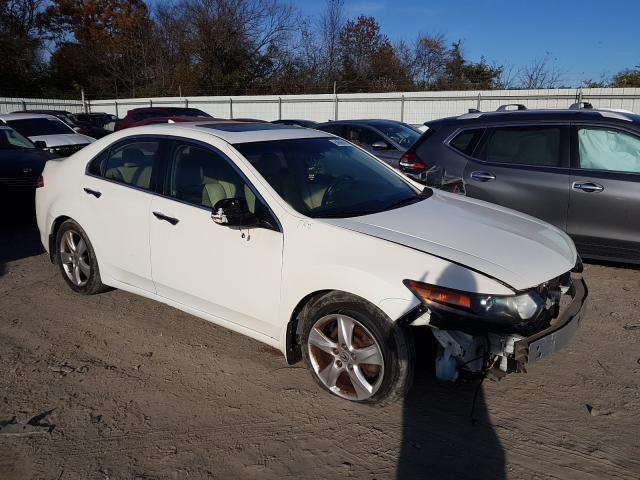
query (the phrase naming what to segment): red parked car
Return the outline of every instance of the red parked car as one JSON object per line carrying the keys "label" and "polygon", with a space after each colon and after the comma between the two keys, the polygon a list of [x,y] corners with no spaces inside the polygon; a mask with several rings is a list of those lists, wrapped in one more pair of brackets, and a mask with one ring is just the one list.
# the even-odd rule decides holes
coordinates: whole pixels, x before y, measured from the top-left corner
{"label": "red parked car", "polygon": [[[129,110],[124,118],[116,122],[115,131],[127,128],[148,124],[149,123],[140,123],[146,120],[150,119],[169,118],[181,118],[190,117],[190,119],[181,121],[196,121],[203,118],[213,118],[204,111],[194,108],[176,107],[147,107]],[[168,123],[158,121],[157,123]]]}

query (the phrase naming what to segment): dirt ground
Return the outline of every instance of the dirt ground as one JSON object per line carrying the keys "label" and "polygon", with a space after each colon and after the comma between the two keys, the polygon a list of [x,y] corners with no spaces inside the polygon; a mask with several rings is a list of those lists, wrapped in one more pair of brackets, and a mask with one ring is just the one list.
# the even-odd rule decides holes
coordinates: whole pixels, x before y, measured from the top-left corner
{"label": "dirt ground", "polygon": [[360,406],[322,393],[301,364],[288,367],[280,353],[262,344],[166,306],[118,290],[88,298],[73,294],[43,253],[33,223],[14,220],[0,229],[0,480],[51,479],[347,478],[502,479],[640,479],[640,268],[588,264],[584,273],[592,294],[583,325],[567,349],[530,370],[527,375],[512,375],[499,382],[486,381],[480,386],[473,422],[470,411],[477,383],[454,385],[435,382],[425,366],[420,366],[414,389],[405,401],[382,409]]}

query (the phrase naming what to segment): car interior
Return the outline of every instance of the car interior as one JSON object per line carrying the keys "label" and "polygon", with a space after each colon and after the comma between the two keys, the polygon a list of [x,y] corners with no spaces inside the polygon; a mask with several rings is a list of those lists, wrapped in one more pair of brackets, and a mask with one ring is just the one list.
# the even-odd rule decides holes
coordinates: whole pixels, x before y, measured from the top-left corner
{"label": "car interior", "polygon": [[112,153],[108,159],[105,171],[105,177],[123,183],[146,189],[150,188],[153,159],[158,146],[158,142],[139,143],[128,145]]}
{"label": "car interior", "polygon": [[226,160],[205,149],[189,145],[178,146],[174,151],[169,184],[170,195],[186,202],[211,208],[221,200],[240,197],[245,199],[250,212],[255,214],[256,197],[240,176]]}

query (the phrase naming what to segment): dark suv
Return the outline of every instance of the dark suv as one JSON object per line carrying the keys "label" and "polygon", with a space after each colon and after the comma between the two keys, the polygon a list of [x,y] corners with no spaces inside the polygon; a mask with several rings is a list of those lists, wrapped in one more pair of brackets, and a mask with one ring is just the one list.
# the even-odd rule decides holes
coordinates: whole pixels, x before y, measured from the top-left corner
{"label": "dark suv", "polygon": [[576,104],[565,110],[528,110],[519,104],[516,111],[508,111],[506,106],[492,113],[475,112],[425,123],[429,130],[402,156],[400,170],[422,183],[502,205],[542,219],[565,231],[573,238],[582,257],[640,263],[640,115],[612,110],[595,110],[588,104]]}

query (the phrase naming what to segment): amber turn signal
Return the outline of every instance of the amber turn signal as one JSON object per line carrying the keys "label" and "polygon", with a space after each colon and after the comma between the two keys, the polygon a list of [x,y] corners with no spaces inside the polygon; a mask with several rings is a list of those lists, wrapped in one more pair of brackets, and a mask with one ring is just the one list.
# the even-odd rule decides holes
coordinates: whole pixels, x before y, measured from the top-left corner
{"label": "amber turn signal", "polygon": [[471,308],[471,298],[468,294],[458,291],[430,285],[411,280],[404,280],[404,284],[420,299],[425,303],[429,303],[434,302],[447,305],[469,309]]}

